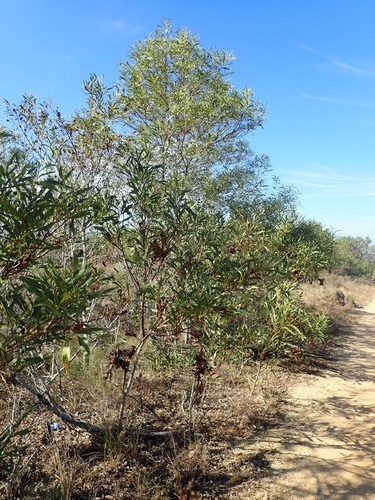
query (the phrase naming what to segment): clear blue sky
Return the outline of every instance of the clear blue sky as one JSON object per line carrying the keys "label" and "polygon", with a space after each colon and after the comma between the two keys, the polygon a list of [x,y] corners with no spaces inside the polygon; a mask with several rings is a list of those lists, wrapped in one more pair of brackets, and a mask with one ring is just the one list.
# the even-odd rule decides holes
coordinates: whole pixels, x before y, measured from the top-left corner
{"label": "clear blue sky", "polygon": [[117,63],[126,58],[131,45],[149,34],[168,17],[175,27],[186,27],[199,36],[203,46],[233,52],[235,56],[233,85],[240,88],[248,85],[268,110],[264,129],[258,129],[250,139],[255,153],[269,155],[275,173],[283,182],[295,185],[299,189],[300,211],[306,218],[318,220],[328,227],[337,229],[341,235],[369,236],[375,241],[375,0],[194,0],[185,2],[141,0],[4,0],[1,5],[0,26],[0,52],[1,60],[0,97],[17,103],[24,93],[35,94],[39,100],[51,100],[66,116],[84,105],[82,82],[92,73],[104,76],[106,83],[111,84],[117,77]]}

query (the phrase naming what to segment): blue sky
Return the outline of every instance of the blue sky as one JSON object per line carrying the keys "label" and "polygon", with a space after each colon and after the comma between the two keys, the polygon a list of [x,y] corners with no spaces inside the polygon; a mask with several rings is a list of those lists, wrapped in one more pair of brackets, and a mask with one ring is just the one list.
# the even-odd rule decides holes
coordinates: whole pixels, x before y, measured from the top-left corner
{"label": "blue sky", "polygon": [[84,106],[83,82],[92,72],[103,76],[109,85],[118,77],[117,63],[126,58],[131,45],[149,34],[168,17],[174,26],[188,28],[199,36],[203,46],[233,52],[235,56],[233,85],[238,88],[249,86],[268,110],[264,128],[256,131],[250,139],[255,153],[269,155],[274,172],[285,183],[293,184],[299,190],[300,212],[307,218],[320,221],[327,227],[336,229],[341,235],[370,236],[375,243],[375,4],[372,0],[195,0],[183,2],[174,1],[128,0],[4,0],[1,7],[0,26],[0,58],[1,64],[0,97],[17,103],[24,93],[35,94],[39,100],[51,100],[67,116]]}

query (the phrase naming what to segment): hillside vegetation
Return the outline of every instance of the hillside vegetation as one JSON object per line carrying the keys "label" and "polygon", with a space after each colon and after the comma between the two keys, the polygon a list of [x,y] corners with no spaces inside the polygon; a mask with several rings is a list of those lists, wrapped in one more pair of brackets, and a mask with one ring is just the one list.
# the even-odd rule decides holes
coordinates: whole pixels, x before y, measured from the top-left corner
{"label": "hillside vegetation", "polygon": [[[86,82],[87,106],[68,120],[50,103],[38,103],[33,96],[24,96],[20,104],[7,103],[8,121],[0,136],[0,365],[1,380],[0,489],[6,498],[217,498],[229,491],[231,485],[261,471],[263,465],[256,460],[235,472],[225,457],[229,438],[251,428],[256,432],[278,419],[278,403],[288,379],[288,366],[314,363],[327,339],[372,292],[374,252],[369,239],[339,237],[316,221],[305,220],[297,213],[295,192],[271,177],[268,158],[252,153],[247,137],[264,121],[264,110],[248,89],[237,91],[230,84],[232,57],[223,51],[206,51],[188,30],[173,31],[169,22],[131,49],[128,60],[120,65],[119,80],[110,88],[94,75]],[[223,458],[223,467],[217,467],[218,456]]]}

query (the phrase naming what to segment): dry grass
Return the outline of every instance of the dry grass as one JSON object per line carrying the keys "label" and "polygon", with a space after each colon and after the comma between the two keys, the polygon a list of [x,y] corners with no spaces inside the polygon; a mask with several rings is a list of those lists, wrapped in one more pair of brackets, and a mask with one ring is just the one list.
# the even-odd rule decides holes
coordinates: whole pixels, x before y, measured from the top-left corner
{"label": "dry grass", "polygon": [[[192,381],[191,368],[160,369],[149,361],[142,365],[126,410],[126,424],[121,435],[112,430],[117,419],[120,399],[121,373],[115,373],[111,382],[105,380],[110,346],[102,346],[91,359],[87,367],[77,358],[72,365],[72,373],[56,384],[56,396],[79,417],[103,426],[107,429],[105,437],[94,438],[85,432],[71,428],[60,422],[60,430],[49,435],[46,428],[53,417],[40,407],[28,416],[24,423],[32,430],[29,434],[19,438],[17,444],[27,446],[27,452],[14,461],[12,473],[0,478],[0,497],[6,499],[45,500],[49,499],[74,500],[94,499],[175,500],[226,498],[252,498],[257,478],[269,472],[268,458],[255,453],[239,460],[232,452],[241,442],[256,441],[267,429],[283,427],[285,391],[296,375],[280,366],[260,361],[250,366],[225,365],[208,380],[203,400],[190,416],[188,409],[188,396]],[[327,274],[323,287],[317,283],[302,285],[302,299],[315,307],[328,309],[336,325],[349,324],[358,310],[374,298],[375,288],[363,282]],[[1,387],[0,414],[1,422],[10,422],[33,402],[22,390],[12,391],[5,385]]]}
{"label": "dry grass", "polygon": [[324,309],[328,311],[333,321],[339,325],[344,325],[351,322],[354,314],[360,309],[364,307],[375,298],[375,285],[360,279],[355,279],[344,276],[340,276],[333,274],[326,274],[321,277],[324,278],[324,283],[321,287],[319,281],[315,281],[311,284],[304,284],[301,286],[302,298],[306,303],[320,309]]}
{"label": "dry grass", "polygon": [[[144,372],[137,382],[128,412],[130,425],[120,436],[110,432],[102,439],[94,439],[87,434],[60,423],[61,428],[50,436],[46,430],[51,416],[43,410],[26,420],[32,431],[21,440],[28,447],[28,452],[20,459],[13,475],[1,478],[0,493],[1,498],[46,499],[89,499],[100,498],[152,500],[207,498],[225,498],[235,486],[256,476],[261,466],[250,461],[243,469],[233,460],[232,449],[237,440],[255,437],[267,427],[279,425],[282,420],[280,398],[288,384],[289,373],[280,368],[255,365],[251,367],[225,367],[209,381],[203,403],[193,411],[195,434],[189,434],[188,416],[182,405],[186,388],[191,381],[191,373],[171,369],[167,375]],[[0,413],[3,421],[11,417],[3,400]],[[170,432],[158,437],[143,431],[181,431],[180,433]],[[75,386],[73,379],[64,384]],[[84,413],[84,406],[81,401],[80,414]],[[98,401],[98,407],[103,407],[103,402]]]}

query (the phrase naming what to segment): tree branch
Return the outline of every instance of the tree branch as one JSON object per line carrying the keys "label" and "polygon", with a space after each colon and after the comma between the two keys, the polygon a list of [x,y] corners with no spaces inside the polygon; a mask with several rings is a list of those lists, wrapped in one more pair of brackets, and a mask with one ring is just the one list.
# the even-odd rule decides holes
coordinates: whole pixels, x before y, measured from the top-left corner
{"label": "tree branch", "polygon": [[15,386],[21,387],[25,389],[36,397],[40,403],[60,418],[64,422],[68,424],[82,429],[91,434],[103,434],[103,429],[98,426],[80,420],[74,417],[70,414],[46,391],[42,392],[36,387],[30,384],[21,373],[15,373],[6,379]]}

